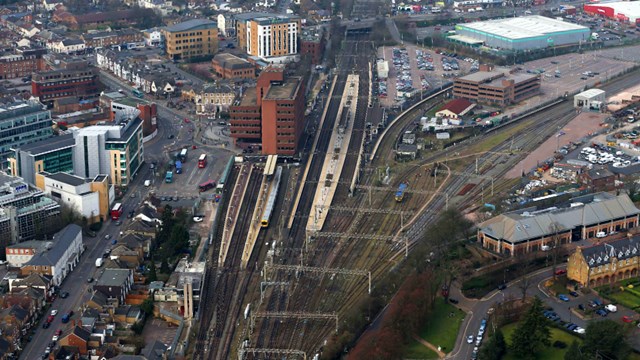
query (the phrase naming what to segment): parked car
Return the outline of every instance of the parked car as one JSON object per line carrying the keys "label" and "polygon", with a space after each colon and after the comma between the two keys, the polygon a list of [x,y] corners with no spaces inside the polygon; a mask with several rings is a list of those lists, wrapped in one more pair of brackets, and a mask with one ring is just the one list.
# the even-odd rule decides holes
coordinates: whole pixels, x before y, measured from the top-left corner
{"label": "parked car", "polygon": [[568,303],[569,299],[565,294],[560,294],[559,293],[558,298],[561,300]]}
{"label": "parked car", "polygon": [[55,316],[54,317],[57,315],[58,311],[59,310],[53,309],[51,311],[51,316]]}
{"label": "parked car", "polygon": [[498,288],[499,290],[503,290],[507,288],[507,285],[503,283],[504,284],[499,285]]}
{"label": "parked car", "polygon": [[577,292],[573,291],[569,292],[570,295],[574,297],[579,297],[579,294]]}
{"label": "parked car", "polygon": [[470,344],[472,344],[474,341],[474,336],[472,335],[468,335],[467,339],[467,343]]}
{"label": "parked car", "polygon": [[63,299],[68,297],[69,295],[69,293],[65,291],[62,291],[60,294],[60,298],[62,298]]}
{"label": "parked car", "polygon": [[622,317],[622,321],[626,323],[632,323],[633,321],[633,320],[630,316],[626,316],[626,315]]}
{"label": "parked car", "polygon": [[606,317],[608,313],[605,310],[601,309],[597,309],[595,313],[603,317]]}
{"label": "parked car", "polygon": [[449,298],[449,302],[453,304],[457,304],[460,302],[456,299],[454,298]]}
{"label": "parked car", "polygon": [[561,275],[566,274],[566,269],[557,269],[555,272],[556,275]]}

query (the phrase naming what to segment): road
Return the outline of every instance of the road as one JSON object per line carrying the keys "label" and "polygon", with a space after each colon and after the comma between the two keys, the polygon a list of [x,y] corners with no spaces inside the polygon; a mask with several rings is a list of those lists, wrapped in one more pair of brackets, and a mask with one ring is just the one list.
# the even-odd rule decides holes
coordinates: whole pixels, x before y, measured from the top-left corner
{"label": "road", "polygon": [[[81,317],[82,307],[91,296],[90,291],[92,284],[87,281],[90,277],[97,278],[103,269],[96,269],[95,260],[102,257],[105,250],[112,247],[111,243],[112,239],[118,239],[121,228],[115,225],[115,221],[107,220],[95,238],[83,237],[83,243],[87,246],[81,257],[80,262],[61,284],[60,291],[66,291],[71,295],[66,299],[58,298],[54,300],[51,307],[35,328],[36,332],[31,342],[27,343],[19,359],[32,360],[38,358],[42,355],[57,329],[64,329],[71,326],[71,321],[65,325],[61,323],[62,315],[72,309],[75,313],[71,320],[77,320]],[[122,199],[125,214],[138,207],[146,189],[142,184],[144,177],[150,170],[144,165],[141,169],[141,175],[130,185],[128,194],[136,194],[135,199],[128,196]],[[42,325],[46,320],[51,308],[58,310],[58,314],[48,329],[43,329]],[[122,217],[121,221],[126,222],[126,216]],[[111,239],[106,239],[105,235],[110,235]]]}
{"label": "road", "polygon": [[[497,303],[509,298],[522,298],[522,292],[521,285],[522,277],[508,284],[504,291],[496,290],[479,300],[464,298],[458,286],[452,286],[451,297],[459,300],[459,307],[466,311],[468,315],[461,326],[454,349],[446,358],[450,359],[470,359],[475,345],[466,343],[467,335],[477,335],[481,320],[487,317],[487,311]],[[588,321],[580,318],[572,313],[570,309],[577,309],[580,304],[587,306],[588,302],[598,296],[592,294],[582,295],[576,298],[569,296],[570,301],[564,302],[548,294],[544,288],[545,281],[553,276],[552,267],[547,267],[528,275],[530,285],[527,291],[527,296],[540,298],[546,306],[551,308],[566,322],[571,322],[586,329]],[[617,321],[624,315],[632,316],[636,314],[632,311],[618,306],[618,312],[607,317]],[[566,269],[566,265],[561,265],[557,269]],[[598,321],[601,317],[596,317],[593,321]],[[485,334],[484,341],[488,339]]]}

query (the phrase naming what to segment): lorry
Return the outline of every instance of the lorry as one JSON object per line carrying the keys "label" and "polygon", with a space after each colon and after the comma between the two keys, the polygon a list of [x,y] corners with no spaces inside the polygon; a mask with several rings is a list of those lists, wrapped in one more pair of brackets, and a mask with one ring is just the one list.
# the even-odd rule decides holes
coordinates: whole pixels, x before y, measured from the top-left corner
{"label": "lorry", "polygon": [[103,264],[103,257],[102,259],[101,257],[96,259],[95,264],[97,268],[101,267]]}
{"label": "lorry", "polygon": [[182,161],[178,160],[175,162],[175,166],[176,174],[181,174],[182,172]]}
{"label": "lorry", "polygon": [[172,183],[173,177],[173,173],[172,171],[168,171],[166,172],[165,181],[167,183]]}

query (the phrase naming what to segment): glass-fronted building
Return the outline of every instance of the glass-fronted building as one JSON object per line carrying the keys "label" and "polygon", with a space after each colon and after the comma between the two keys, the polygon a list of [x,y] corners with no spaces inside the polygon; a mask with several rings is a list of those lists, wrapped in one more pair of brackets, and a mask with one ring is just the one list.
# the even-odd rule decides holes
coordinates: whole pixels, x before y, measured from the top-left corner
{"label": "glass-fronted building", "polygon": [[12,156],[13,150],[27,144],[51,137],[53,135],[51,114],[42,103],[36,100],[30,100],[26,101],[13,101],[10,103],[0,104],[0,166],[5,170],[9,165],[8,158]]}
{"label": "glass-fronted building", "polygon": [[35,184],[35,174],[45,171],[51,173],[63,172],[64,173],[73,174],[73,149],[75,145],[75,140],[72,133],[60,136],[56,136],[25,145],[14,149],[12,149],[13,153],[9,160],[11,175],[21,177],[30,184]]}

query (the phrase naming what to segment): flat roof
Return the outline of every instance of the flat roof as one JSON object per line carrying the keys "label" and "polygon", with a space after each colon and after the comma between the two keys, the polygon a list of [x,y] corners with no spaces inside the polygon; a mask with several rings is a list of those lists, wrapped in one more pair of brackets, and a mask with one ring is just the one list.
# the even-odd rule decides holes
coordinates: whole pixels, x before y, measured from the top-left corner
{"label": "flat roof", "polygon": [[50,178],[59,182],[60,182],[73,186],[78,186],[86,183],[85,179],[81,178],[77,176],[68,174],[63,172],[59,172],[57,173],[51,174],[47,176],[46,177]]}
{"label": "flat roof", "polygon": [[96,285],[109,286],[121,286],[126,283],[126,279],[130,276],[130,269],[105,269],[98,280],[97,279]]}
{"label": "flat roof", "polygon": [[636,18],[640,17],[640,2],[636,1],[623,1],[621,2],[600,3],[592,4],[584,4],[590,6],[588,7],[602,8],[606,7],[614,9],[615,15],[620,13],[630,18]]}
{"label": "flat roof", "polygon": [[69,148],[75,146],[75,140],[72,133],[59,136],[55,136],[32,143],[24,145],[18,148],[21,151],[26,152],[34,156],[42,154],[59,150],[65,148]]}
{"label": "flat roof", "polygon": [[213,28],[217,28],[217,22],[212,20],[206,19],[193,19],[181,23],[175,24],[171,26],[166,27],[165,30],[169,32],[180,32],[184,31],[193,30]]}
{"label": "flat roof", "polygon": [[458,34],[456,35],[448,36],[447,38],[451,40],[454,40],[463,43],[471,45],[476,45],[484,43],[482,42],[484,41],[480,40],[470,37],[464,35],[460,35]]}
{"label": "flat roof", "polygon": [[255,88],[249,88],[247,89],[246,89],[242,97],[241,96],[240,106],[248,106],[257,105],[257,93]]}
{"label": "flat roof", "polygon": [[281,84],[276,84],[272,83],[264,99],[269,100],[293,100],[295,97],[301,82],[300,78],[290,78]]}
{"label": "flat roof", "polygon": [[600,89],[592,88],[575,95],[580,97],[591,98],[596,97],[600,95],[605,93],[605,91]]}
{"label": "flat roof", "polygon": [[487,33],[514,40],[546,36],[556,33],[573,32],[591,32],[588,27],[583,26],[572,23],[537,15],[482,21],[465,24],[458,24],[455,28],[461,28],[482,33]]}

